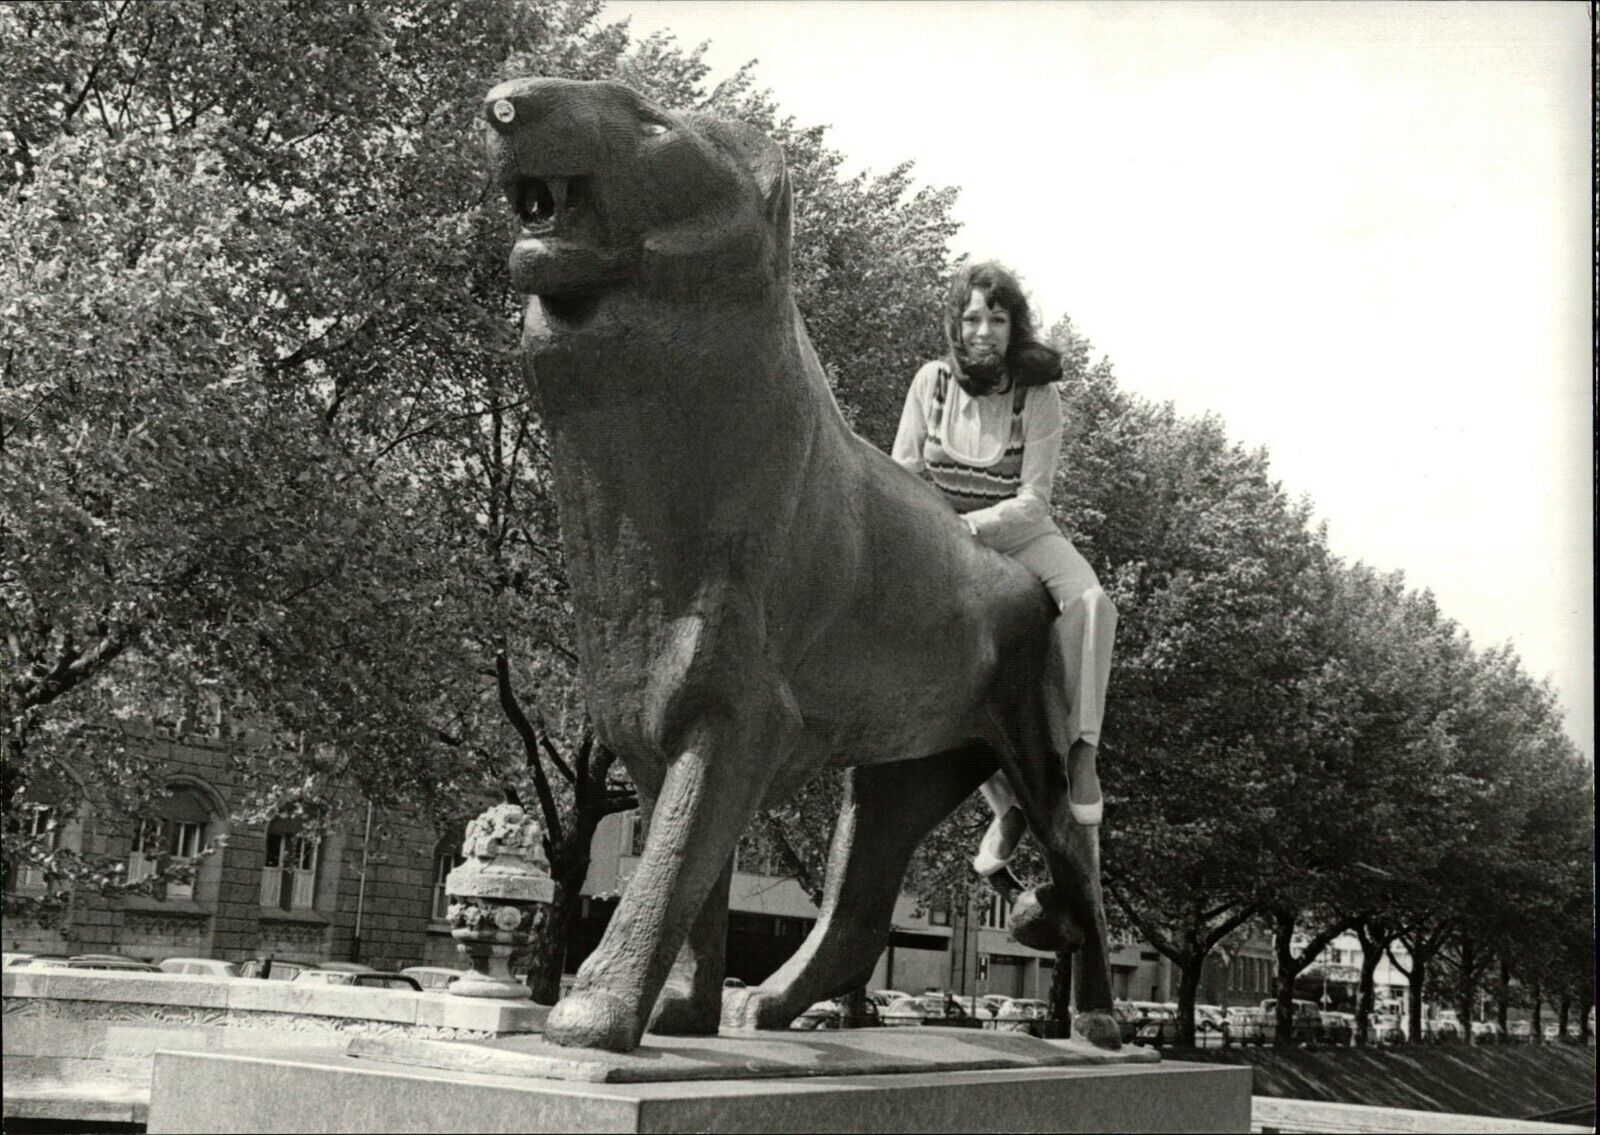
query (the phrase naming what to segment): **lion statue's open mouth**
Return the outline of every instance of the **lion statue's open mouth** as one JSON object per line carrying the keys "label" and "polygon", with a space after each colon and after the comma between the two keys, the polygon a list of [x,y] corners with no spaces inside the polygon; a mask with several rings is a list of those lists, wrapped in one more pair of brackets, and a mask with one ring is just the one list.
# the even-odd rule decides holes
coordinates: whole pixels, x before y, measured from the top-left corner
{"label": "lion statue's open mouth", "polygon": [[583,323],[592,315],[607,286],[619,281],[619,257],[606,250],[605,231],[594,196],[592,176],[515,176],[505,193],[522,225],[510,259],[513,284],[520,291],[538,296],[550,318],[567,323]]}

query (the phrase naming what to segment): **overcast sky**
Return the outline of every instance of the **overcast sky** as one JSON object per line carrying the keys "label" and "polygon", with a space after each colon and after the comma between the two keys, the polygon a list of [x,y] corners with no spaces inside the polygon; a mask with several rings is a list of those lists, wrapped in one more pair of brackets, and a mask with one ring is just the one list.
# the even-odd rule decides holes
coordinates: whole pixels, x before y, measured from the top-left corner
{"label": "overcast sky", "polygon": [[1530,671],[1558,685],[1574,741],[1594,757],[1590,40],[1588,7],[1581,3],[1066,3],[610,2],[610,17],[630,16],[636,36],[670,28],[686,46],[708,39],[713,81],[756,58],[758,79],[801,124],[824,123],[853,166],[883,170],[911,158],[923,182],[960,187],[958,250],[1011,262],[1023,275],[1046,325],[1068,312],[1129,389],[1193,412],[1218,411],[1237,440],[1267,446],[1286,489],[1311,496],[1339,554],[1405,572],[1483,645],[1512,639]]}

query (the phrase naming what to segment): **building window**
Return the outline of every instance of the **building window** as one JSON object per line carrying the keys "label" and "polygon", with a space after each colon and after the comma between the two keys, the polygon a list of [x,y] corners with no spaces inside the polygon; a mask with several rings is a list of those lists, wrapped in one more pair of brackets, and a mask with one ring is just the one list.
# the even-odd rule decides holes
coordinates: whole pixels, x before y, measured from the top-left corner
{"label": "building window", "polygon": [[462,839],[442,841],[435,854],[434,862],[431,918],[435,921],[446,920],[449,902],[446,890],[446,880],[451,871],[464,862],[464,857],[458,852]]}
{"label": "building window", "polygon": [[320,856],[320,838],[313,834],[303,834],[292,830],[286,825],[282,828],[268,828],[266,858],[261,881],[260,905],[287,910],[308,910],[314,907],[317,868]]}
{"label": "building window", "polygon": [[[60,819],[58,810],[48,805],[38,804],[25,804],[23,810],[20,835],[41,853],[47,854],[57,849],[60,842]],[[14,877],[16,890],[43,890],[46,882],[43,868],[35,864],[24,864],[19,867]]]}
{"label": "building window", "polygon": [[928,918],[930,925],[937,926],[951,926],[950,910],[946,907],[938,907],[929,909]]}
{"label": "building window", "polygon": [[629,847],[629,854],[636,856],[643,856],[644,847],[648,834],[648,819],[636,811],[631,820],[631,837]]}
{"label": "building window", "polygon": [[[165,866],[196,862],[205,846],[208,825],[205,821],[157,816],[141,818],[138,823],[129,857],[127,878],[130,883],[137,883],[153,877]],[[189,881],[170,880],[165,885],[165,898],[192,898],[194,886],[192,876]]]}

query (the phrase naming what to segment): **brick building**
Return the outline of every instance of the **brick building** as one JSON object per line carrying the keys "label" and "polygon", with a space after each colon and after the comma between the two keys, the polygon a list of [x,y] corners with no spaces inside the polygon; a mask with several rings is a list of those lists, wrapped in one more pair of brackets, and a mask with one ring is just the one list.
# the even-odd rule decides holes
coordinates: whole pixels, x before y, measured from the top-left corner
{"label": "brick building", "polygon": [[[229,820],[239,789],[229,770],[229,738],[219,722],[205,735],[186,730],[182,736],[152,725],[123,725],[129,743],[161,759],[166,794],[142,816],[107,814],[89,785],[86,806],[57,827],[56,840],[70,848],[123,860],[130,881],[150,876],[167,859],[194,859],[198,865],[192,883],[160,886],[156,896],[105,897],[81,891],[70,896],[65,913],[48,928],[9,918],[0,931],[5,950],[57,953],[106,952],[153,960],[171,956],[210,956],[236,961],[265,954],[304,960],[360,959],[381,967],[453,956],[448,931],[438,920],[433,885],[441,834],[403,818],[375,817],[369,842],[366,816],[357,816],[326,831],[304,830],[298,823],[277,821],[253,828]],[[32,784],[26,806],[35,829],[46,830],[62,798],[83,792]],[[44,881],[35,868],[6,873],[6,890],[42,894]]]}

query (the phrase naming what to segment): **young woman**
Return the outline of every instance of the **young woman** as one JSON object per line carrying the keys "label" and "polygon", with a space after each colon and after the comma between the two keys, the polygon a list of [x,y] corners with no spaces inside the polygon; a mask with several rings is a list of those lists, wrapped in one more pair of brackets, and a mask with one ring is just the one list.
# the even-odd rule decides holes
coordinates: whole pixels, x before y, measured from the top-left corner
{"label": "young woman", "polygon": [[[910,386],[893,448],[893,459],[932,482],[961,515],[974,539],[1025,564],[1046,586],[1061,612],[1056,623],[1057,653],[1047,700],[1057,751],[1065,753],[1070,809],[1076,822],[1090,827],[1101,822],[1102,802],[1095,762],[1117,614],[1087,562],[1052,522],[1049,505],[1061,445],[1062,417],[1059,395],[1052,384],[1062,376],[1059,354],[1037,339],[1028,306],[1014,273],[996,262],[963,268],[952,281],[944,310],[949,357],[924,364]],[[995,774],[981,789],[996,817],[981,841],[973,868],[986,878],[1003,869],[1013,854],[1027,825],[1003,772]]]}

